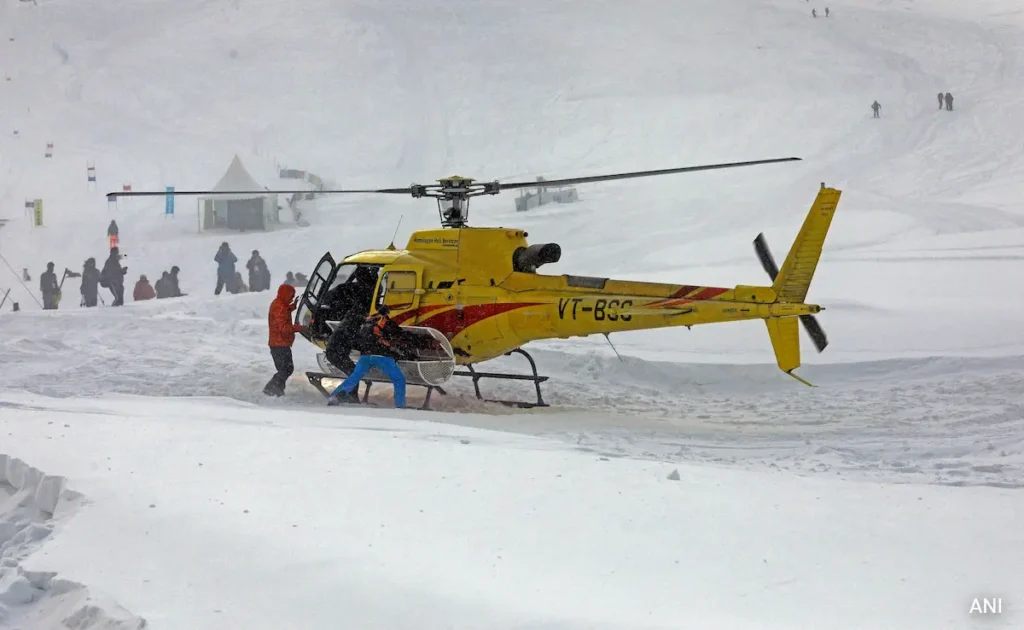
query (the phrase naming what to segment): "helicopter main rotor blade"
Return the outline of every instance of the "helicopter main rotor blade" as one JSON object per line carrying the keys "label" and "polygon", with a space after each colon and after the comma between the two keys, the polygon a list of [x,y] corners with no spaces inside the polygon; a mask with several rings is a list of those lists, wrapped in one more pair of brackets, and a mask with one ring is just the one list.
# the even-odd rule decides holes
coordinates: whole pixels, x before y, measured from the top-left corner
{"label": "helicopter main rotor blade", "polygon": [[553,180],[531,181],[504,183],[499,183],[499,189],[505,189],[528,188],[588,183],[646,177],[661,175],[721,169],[794,161],[801,161],[799,157],[782,158],[695,166],[614,174],[607,175],[578,177]]}
{"label": "helicopter main rotor blade", "polygon": [[336,190],[262,190],[240,191],[130,191],[106,193],[107,200],[111,200],[121,197],[171,196],[225,196],[242,195],[295,194],[397,194],[412,195],[412,188],[374,189]]}

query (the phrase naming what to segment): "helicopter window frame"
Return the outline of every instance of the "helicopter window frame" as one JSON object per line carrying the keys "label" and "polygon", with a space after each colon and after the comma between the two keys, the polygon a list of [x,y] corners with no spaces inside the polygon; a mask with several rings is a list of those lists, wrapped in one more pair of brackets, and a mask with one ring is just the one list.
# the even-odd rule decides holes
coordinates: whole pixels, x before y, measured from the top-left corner
{"label": "helicopter window frame", "polygon": [[[376,310],[385,304],[390,294],[408,295],[408,301],[403,301],[399,303],[388,304],[390,309],[403,310],[414,306],[420,283],[420,271],[413,269],[389,269],[380,275],[374,305]],[[399,288],[395,288],[394,274],[411,275],[411,284],[402,283]]]}

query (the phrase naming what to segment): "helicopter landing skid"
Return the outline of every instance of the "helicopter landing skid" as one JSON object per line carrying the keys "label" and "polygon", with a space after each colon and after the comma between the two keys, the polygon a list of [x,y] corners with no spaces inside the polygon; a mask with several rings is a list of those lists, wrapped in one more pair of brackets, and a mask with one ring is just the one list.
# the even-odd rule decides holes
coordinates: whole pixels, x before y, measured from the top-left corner
{"label": "helicopter landing skid", "polygon": [[[451,375],[472,378],[476,397],[481,401],[495,403],[522,408],[549,407],[543,399],[540,384],[549,380],[548,376],[539,376],[535,362],[528,352],[521,349],[515,349],[505,354],[505,357],[515,353],[525,356],[530,364],[532,374],[511,374],[476,371],[471,364],[466,365],[467,371],[454,371]],[[479,385],[479,380],[484,378],[495,379],[530,381],[534,383],[537,398],[535,402],[488,399],[482,396]],[[324,378],[338,379],[340,375],[317,372],[305,372],[310,384],[327,398],[331,392],[325,388],[322,382]],[[423,404],[418,408],[428,410],[432,393],[434,389],[444,396],[448,394],[441,386],[423,385],[408,382],[407,386],[425,387],[427,391]],[[374,381],[364,380],[366,387],[361,399],[363,403],[367,402],[370,390]]]}
{"label": "helicopter landing skid", "polygon": [[[484,401],[498,403],[508,406],[523,408],[548,407],[549,405],[542,400],[541,383],[547,381],[550,377],[538,375],[536,364],[531,355],[521,348],[517,348],[505,353],[505,356],[510,356],[514,353],[523,355],[529,362],[532,374],[511,374],[476,371],[471,364],[466,365],[467,371],[454,371],[452,376],[472,377],[475,393],[477,398]],[[533,382],[536,390],[536,402],[497,400],[484,398],[480,391],[479,380],[483,378],[514,380],[524,380]]]}
{"label": "helicopter landing skid", "polygon": [[[323,379],[327,378],[339,380],[343,380],[344,375],[329,374],[317,372],[306,372],[307,378],[310,384],[326,397],[329,397],[331,393],[323,384]],[[443,395],[447,394],[443,388],[439,386],[429,385],[422,385],[414,383],[407,383],[407,387],[412,386],[425,387],[427,391],[423,404],[418,408],[424,410],[428,410],[432,392],[436,390]],[[360,402],[367,404],[371,387],[374,381],[368,380],[363,380],[366,386]]]}

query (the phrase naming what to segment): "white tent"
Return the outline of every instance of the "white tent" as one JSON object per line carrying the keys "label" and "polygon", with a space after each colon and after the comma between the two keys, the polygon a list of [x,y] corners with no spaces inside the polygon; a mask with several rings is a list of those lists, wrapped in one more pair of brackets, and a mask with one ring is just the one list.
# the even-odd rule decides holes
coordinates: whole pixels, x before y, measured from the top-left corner
{"label": "white tent", "polygon": [[267,189],[255,181],[236,154],[226,172],[212,190],[219,193],[239,192],[237,195],[224,194],[199,197],[198,203],[199,227],[200,231],[219,228],[244,231],[251,230],[269,230],[273,224],[278,223],[277,195],[252,192]]}

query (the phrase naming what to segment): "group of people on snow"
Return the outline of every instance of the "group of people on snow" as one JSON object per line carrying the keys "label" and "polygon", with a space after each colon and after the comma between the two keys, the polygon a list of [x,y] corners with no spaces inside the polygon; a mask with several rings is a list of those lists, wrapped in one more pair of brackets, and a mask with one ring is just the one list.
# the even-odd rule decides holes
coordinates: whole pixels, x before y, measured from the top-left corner
{"label": "group of people on snow", "polygon": [[[953,110],[953,95],[949,92],[944,93],[940,92],[936,94],[939,107],[939,110],[942,110],[944,105],[946,110],[951,111]],[[870,105],[873,113],[873,118],[879,118],[881,106],[877,100]]]}
{"label": "group of people on snow", "polygon": [[[61,278],[57,278],[52,261],[47,264],[47,270],[40,275],[39,284],[44,310],[58,309],[64,278],[81,278],[81,306],[92,307],[103,301],[98,288],[106,288],[111,292],[113,299],[110,306],[121,306],[124,302],[126,267],[121,266],[122,257],[118,245],[118,228],[115,221],[111,221],[107,232],[110,245],[110,253],[102,268],[98,270],[95,258],[86,259],[81,274],[66,268]],[[217,263],[217,284],[214,293],[218,295],[225,288],[232,294],[270,290],[270,273],[266,262],[260,255],[258,250],[253,250],[251,257],[246,264],[249,278],[248,286],[244,281],[240,272],[235,271],[236,257],[226,242],[221,245],[214,258]],[[156,283],[151,283],[146,274],[140,275],[133,288],[132,297],[136,301],[182,297],[179,276],[180,268],[175,265],[168,271],[163,271]],[[305,277],[300,274],[293,275],[289,271],[287,282],[294,286],[304,286]],[[23,272],[24,281],[31,280],[26,268]]]}
{"label": "group of people on snow", "polygon": [[[330,290],[324,297],[320,307],[329,313],[329,319],[340,321],[331,333],[326,346],[326,359],[348,376],[331,392],[327,404],[332,406],[344,403],[359,403],[357,390],[359,383],[369,370],[376,368],[385,374],[393,385],[395,408],[405,408],[406,379],[397,362],[415,358],[421,343],[420,338],[407,332],[390,317],[390,309],[385,305],[380,305],[369,316],[365,315],[372,300],[377,278],[373,269],[360,267],[355,270],[349,280]],[[280,396],[284,394],[286,381],[295,370],[291,350],[296,333],[309,333],[307,326],[294,323],[292,314],[297,307],[298,300],[294,286],[285,282],[278,289],[277,296],[271,304],[268,315],[269,347],[276,371],[263,390],[266,395]],[[353,362],[350,355],[353,350],[359,351],[359,362]]]}
{"label": "group of people on snow", "polygon": [[221,291],[226,289],[228,293],[234,294],[250,292],[260,292],[270,289],[271,275],[266,262],[261,256],[258,250],[252,250],[250,259],[246,262],[246,268],[248,272],[248,284],[245,283],[241,272],[237,271],[235,266],[238,260],[227,242],[223,242],[215,255],[214,260],[217,264],[217,280],[214,295],[220,295]]}
{"label": "group of people on snow", "polygon": [[[41,274],[39,285],[43,300],[43,308],[47,310],[57,309],[61,300],[63,280],[67,278],[81,278],[80,290],[81,298],[80,306],[95,307],[100,302],[106,303],[100,294],[100,288],[109,289],[112,299],[111,306],[122,306],[124,302],[126,267],[121,265],[122,256],[118,246],[111,248],[102,268],[98,268],[96,259],[91,257],[86,260],[80,273],[66,268],[59,282],[57,279],[53,262],[48,262],[46,271]],[[137,301],[158,298],[180,297],[184,295],[180,289],[178,274],[180,268],[174,265],[170,271],[164,271],[155,288],[150,284],[146,275],[141,275],[134,287],[133,298]]]}

